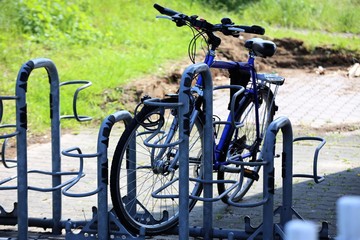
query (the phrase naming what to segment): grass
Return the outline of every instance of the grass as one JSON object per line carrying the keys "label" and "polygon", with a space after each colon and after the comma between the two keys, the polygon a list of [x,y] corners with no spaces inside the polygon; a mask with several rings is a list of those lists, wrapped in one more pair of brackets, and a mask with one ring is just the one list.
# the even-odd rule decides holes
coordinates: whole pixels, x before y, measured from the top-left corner
{"label": "grass", "polygon": [[283,0],[264,0],[260,1],[257,1],[248,8],[244,14],[245,18],[251,19],[251,16],[255,16],[259,11],[261,14],[261,22],[274,26],[280,26],[290,28],[297,28],[313,30],[320,30],[330,32],[350,32],[358,34],[360,33],[360,27],[358,23],[360,19],[358,12],[360,8],[360,4],[358,0],[344,0],[340,2],[335,0],[320,0],[316,1],[306,0],[289,1]]}
{"label": "grass", "polygon": [[[22,64],[31,59],[42,57],[50,58],[57,66],[61,82],[76,79],[85,79],[93,82],[93,87],[80,93],[79,113],[94,116],[98,121],[117,110],[122,110],[121,97],[124,92],[122,86],[133,79],[141,79],[141,76],[155,73],[159,74],[160,67],[168,61],[186,58],[188,41],[192,38],[188,28],[178,28],[170,21],[155,19],[157,12],[152,6],[154,2],[146,0],[122,1],[113,0],[103,1],[91,1],[83,0],[67,2],[78,4],[69,10],[61,11],[67,21],[62,21],[63,32],[57,32],[50,20],[39,25],[33,20],[57,18],[62,14],[45,9],[51,2],[56,3],[61,7],[65,4],[61,1],[51,1],[31,0],[23,1],[30,4],[33,15],[27,16],[28,22],[19,24],[18,1],[2,0],[0,4],[0,29],[2,33],[0,37],[0,95],[14,95],[14,88],[17,72]],[[354,34],[360,34],[359,17],[360,5],[358,1],[345,0],[340,2],[320,0],[315,2],[307,0],[290,1],[282,0],[263,0],[253,1],[235,0],[227,1],[197,0],[174,1],[158,0],[157,3],[190,15],[197,14],[212,22],[218,22],[222,16],[229,16],[238,24],[256,24],[266,26],[267,36],[273,38],[292,37],[304,40],[307,47],[312,48],[319,45],[326,45],[345,50],[360,51],[359,36]],[[44,125],[49,124],[48,91],[47,76],[45,70],[35,70],[30,76],[28,91],[30,129],[41,132],[46,131]],[[74,87],[66,86],[61,91],[61,114],[71,114],[72,98]],[[12,123],[14,110],[13,104],[7,101],[2,123]],[[44,28],[48,36],[32,34],[23,31],[28,26]],[[72,121],[64,121],[63,126],[72,128],[76,126]],[[344,33],[353,33],[348,37],[344,37]],[[78,11],[74,16],[71,11]],[[80,27],[73,29],[82,22]],[[36,12],[37,7],[42,11]]]}

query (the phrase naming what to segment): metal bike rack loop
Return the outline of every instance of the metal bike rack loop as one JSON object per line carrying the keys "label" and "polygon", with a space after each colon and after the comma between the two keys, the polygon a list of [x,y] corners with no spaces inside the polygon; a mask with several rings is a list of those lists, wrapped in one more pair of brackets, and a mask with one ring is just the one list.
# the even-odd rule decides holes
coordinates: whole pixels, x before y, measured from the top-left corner
{"label": "metal bike rack loop", "polygon": [[[213,132],[212,121],[213,109],[212,102],[213,92],[212,77],[208,66],[202,62],[198,64],[190,65],[184,72],[181,79],[179,94],[179,102],[183,104],[179,108],[179,115],[180,119],[179,124],[179,137],[182,141],[179,145],[179,186],[182,186],[179,190],[179,209],[188,209],[189,203],[189,167],[189,151],[190,119],[189,98],[192,81],[196,74],[201,74],[204,82],[204,88],[203,93],[204,99],[205,126],[204,124],[204,142],[203,149],[207,149],[207,151],[203,151],[204,167],[204,175],[203,194],[204,198],[212,198],[212,168],[213,156],[212,151],[213,147],[212,142]],[[212,202],[204,202],[203,214],[205,239],[209,239],[212,227]],[[188,239],[189,235],[189,212],[185,210],[179,212],[179,239]]]}
{"label": "metal bike rack loop", "polygon": [[[80,149],[76,147],[60,151],[60,119],[75,119],[80,122],[90,120],[90,117],[78,114],[77,107],[77,97],[80,91],[92,84],[87,81],[81,80],[59,83],[58,73],[54,63],[50,59],[40,58],[31,60],[22,65],[18,74],[15,88],[16,96],[0,96],[0,124],[3,116],[3,100],[16,100],[16,125],[2,124],[0,128],[16,128],[13,133],[1,135],[0,139],[7,139],[11,137],[16,137],[17,156],[16,165],[11,167],[17,167],[17,176],[0,180],[0,190],[17,190],[17,201],[12,212],[6,212],[0,205],[0,224],[9,225],[17,225],[18,239],[23,240],[28,239],[28,226],[47,228],[51,228],[54,235],[60,235],[62,229],[66,229],[66,239],[100,239],[104,240],[127,237],[133,238],[120,223],[112,211],[108,212],[108,160],[107,155],[110,133],[115,122],[124,121],[126,125],[131,121],[132,117],[128,111],[119,111],[110,115],[103,121],[98,134],[97,152],[90,154],[82,153]],[[51,148],[51,171],[28,170],[27,137],[28,112],[26,99],[28,82],[31,72],[38,68],[46,68],[50,87]],[[97,208],[93,208],[93,219],[89,221],[81,221],[61,220],[62,214],[62,195],[70,197],[84,197],[96,194],[98,198]],[[28,200],[28,190],[52,193],[52,218],[29,218]],[[69,191],[84,175],[83,166],[85,158],[97,158],[97,189],[86,193],[73,193]],[[59,89],[62,85],[79,84],[83,85],[76,90],[73,101],[73,115],[60,116],[60,98]],[[28,176],[32,173],[50,175],[52,179],[52,187],[44,188],[28,185]],[[80,165],[78,172],[61,172],[61,154],[79,159]],[[0,158],[4,163],[13,161],[7,160],[4,151],[5,141]],[[2,184],[9,182],[17,178],[17,184],[13,186],[2,186]],[[60,178],[64,175],[75,175],[63,183]],[[79,227],[83,226],[82,231],[76,235],[72,230]]]}
{"label": "metal bike rack loop", "polygon": [[[5,187],[0,187],[1,190],[13,189],[17,189],[17,195],[18,201],[13,212],[17,219],[19,239],[27,239],[28,225],[36,225],[41,222],[42,226],[52,228],[53,233],[60,234],[61,230],[61,188],[70,182],[63,184],[61,182],[61,174],[71,175],[68,173],[61,173],[60,140],[60,116],[59,79],[57,70],[54,63],[51,60],[44,58],[30,60],[21,66],[17,77],[15,89],[16,113],[16,117],[17,159],[17,185],[9,188]],[[51,135],[52,155],[52,168],[51,172],[37,171],[38,170],[28,171],[27,150],[27,131],[28,125],[27,104],[26,100],[28,83],[29,78],[32,71],[38,68],[45,68],[47,72],[50,86],[50,102]],[[52,221],[45,220],[43,221],[36,219],[29,219],[28,212],[28,190],[32,190],[45,192],[52,191]],[[52,188],[39,188],[28,185],[28,173],[36,173],[52,175]]]}
{"label": "metal bike rack loop", "polygon": [[[50,86],[50,110],[51,126],[52,160],[52,172],[56,173],[61,171],[60,142],[60,113],[59,90],[59,79],[57,69],[51,60],[41,58],[37,59],[31,60],[24,64],[19,71],[16,83],[16,96],[18,97],[16,101],[16,124],[18,133],[17,138],[17,150],[18,164],[17,168],[18,180],[17,184],[18,188],[18,225],[19,239],[27,239],[28,221],[28,182],[27,175],[28,171],[27,156],[27,109],[26,96],[28,80],[32,71],[37,68],[45,68],[48,74]],[[52,192],[53,204],[53,232],[60,233],[61,207],[61,194],[60,189]],[[52,185],[57,186],[61,184],[61,179],[60,175],[53,175],[52,180]]]}

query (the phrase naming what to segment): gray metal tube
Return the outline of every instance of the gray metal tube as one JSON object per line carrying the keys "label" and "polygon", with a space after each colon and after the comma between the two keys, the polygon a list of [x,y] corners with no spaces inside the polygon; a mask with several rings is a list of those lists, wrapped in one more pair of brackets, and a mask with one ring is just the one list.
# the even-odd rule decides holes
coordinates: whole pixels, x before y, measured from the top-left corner
{"label": "gray metal tube", "polygon": [[[195,74],[201,74],[205,83],[205,88],[204,95],[206,96],[205,101],[205,106],[207,115],[204,132],[211,134],[212,130],[212,80],[209,68],[205,63],[197,63],[186,68],[182,76],[179,93],[179,103],[182,103],[179,107],[179,137],[180,141],[179,148],[179,187],[179,210],[179,239],[189,239],[189,192],[189,146],[190,124],[190,114],[189,103],[191,84]],[[203,157],[206,161],[204,173],[212,179],[212,141],[206,141],[203,150],[208,150],[203,152]],[[211,222],[204,231],[206,235],[211,234],[207,229],[212,229],[212,209],[211,208],[205,211],[207,212],[211,211],[211,214],[207,215],[204,214],[204,218],[207,222]],[[212,195],[212,187],[209,189],[208,185],[204,185],[204,198],[210,194]],[[207,168],[211,168],[210,174],[206,174]],[[210,131],[208,131],[210,126]]]}
{"label": "gray metal tube", "polygon": [[127,125],[132,118],[131,114],[126,111],[119,111],[107,117],[102,123],[98,136],[98,144],[97,146],[99,155],[98,158],[98,189],[100,189],[98,196],[98,208],[97,219],[98,224],[97,228],[98,234],[98,238],[101,240],[109,240],[109,231],[108,204],[108,150],[109,138],[113,125],[117,122],[123,120]]}
{"label": "gray metal tube", "polygon": [[284,151],[282,162],[283,160],[282,166],[283,177],[282,175],[283,184],[282,182],[283,191],[282,195],[283,199],[282,212],[280,216],[280,224],[284,227],[286,223],[292,219],[293,210],[292,212],[292,206],[293,184],[293,136],[292,127],[289,119],[284,119],[283,124],[281,128],[283,135],[283,153]]}
{"label": "gray metal tube", "polygon": [[[214,155],[213,153],[214,145],[213,139],[214,135],[213,130],[213,85],[210,71],[207,69],[202,75],[204,83],[204,87],[203,92],[204,100],[203,109],[205,117],[205,122],[203,132],[203,137],[204,141],[203,146],[203,151],[202,153],[204,161],[204,180],[207,182],[203,184],[203,192],[204,198],[213,198],[213,159]],[[205,232],[204,233],[204,239],[213,239],[213,202],[203,202],[203,224]]]}
{"label": "gray metal tube", "polygon": [[[60,116],[59,81],[58,74],[55,65],[51,60],[43,58],[31,60],[22,66],[18,74],[16,85],[16,96],[18,97],[16,100],[16,124],[18,133],[17,138],[17,147],[18,165],[17,169],[18,179],[18,229],[19,239],[27,239],[28,219],[28,194],[27,165],[27,106],[26,102],[27,82],[30,75],[33,69],[44,67],[47,71],[50,85],[50,112],[51,124],[52,146],[52,172],[60,172],[60,167],[61,163],[60,156]],[[60,189],[53,192],[53,219],[54,223],[53,232],[57,234],[61,234],[61,228],[60,224],[61,216],[61,192]],[[53,175],[53,186],[58,186],[61,182],[61,175]]]}
{"label": "gray metal tube", "polygon": [[16,85],[16,96],[19,96],[16,100],[16,126],[18,134],[17,137],[17,156],[18,160],[17,169],[17,173],[18,177],[17,181],[18,191],[17,189],[18,199],[18,236],[19,240],[24,240],[28,238],[27,234],[28,226],[28,190],[27,167],[27,143],[26,139],[27,123],[27,111],[26,98],[27,84],[28,78],[31,72],[34,68],[34,64],[31,60],[22,66],[18,74]]}
{"label": "gray metal tube", "polygon": [[[48,59],[41,58],[33,60],[36,69],[37,68],[43,67],[47,70],[50,86],[50,107],[51,129],[52,158],[52,172],[61,172],[61,164],[60,129],[60,108],[59,79],[57,70],[53,62]],[[55,234],[61,234],[61,222],[60,224],[62,213],[62,199],[61,188],[52,192],[53,208],[53,217],[54,225],[52,231]],[[61,184],[61,175],[54,175],[52,178],[52,186],[55,187]]]}
{"label": "gray metal tube", "polygon": [[273,209],[274,201],[274,193],[275,189],[274,180],[274,163],[276,136],[279,130],[281,129],[283,133],[283,149],[284,153],[283,166],[283,209],[281,214],[281,223],[283,224],[288,221],[289,215],[291,219],[292,188],[292,154],[293,156],[292,147],[292,128],[289,119],[285,117],[280,117],[272,122],[269,126],[267,130],[262,153],[264,161],[269,163],[263,167],[264,175],[264,197],[267,191],[269,193],[268,200],[263,207],[263,236],[274,236],[274,230]]}

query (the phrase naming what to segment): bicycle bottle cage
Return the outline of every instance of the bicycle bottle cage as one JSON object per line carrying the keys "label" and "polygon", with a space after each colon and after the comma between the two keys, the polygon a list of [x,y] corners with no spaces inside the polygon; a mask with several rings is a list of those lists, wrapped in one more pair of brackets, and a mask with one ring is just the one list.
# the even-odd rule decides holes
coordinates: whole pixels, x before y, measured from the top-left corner
{"label": "bicycle bottle cage", "polygon": [[273,56],[275,54],[276,50],[276,44],[273,42],[268,40],[264,40],[260,38],[254,38],[247,40],[245,43],[245,47],[249,49],[251,51],[257,56],[262,57],[264,58]]}

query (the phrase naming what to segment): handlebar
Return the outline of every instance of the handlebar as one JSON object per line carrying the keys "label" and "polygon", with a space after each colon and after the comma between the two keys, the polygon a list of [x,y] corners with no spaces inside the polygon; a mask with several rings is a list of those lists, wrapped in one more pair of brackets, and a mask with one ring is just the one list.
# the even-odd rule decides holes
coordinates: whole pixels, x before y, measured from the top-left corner
{"label": "handlebar", "polygon": [[263,27],[255,25],[251,26],[236,25],[228,18],[223,18],[220,24],[212,24],[204,20],[198,20],[196,15],[190,17],[182,13],[173,10],[168,8],[163,7],[155,3],[154,8],[164,15],[171,17],[172,21],[174,21],[178,27],[180,27],[189,24],[193,27],[202,30],[206,32],[212,32],[219,31],[226,35],[231,35],[237,37],[241,31],[243,32],[261,35],[265,34],[265,29]]}
{"label": "handlebar", "polygon": [[172,16],[179,14],[180,14],[180,13],[170,9],[163,7],[158,4],[155,3],[154,6],[154,8],[158,10],[160,13],[165,15]]}

